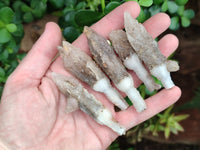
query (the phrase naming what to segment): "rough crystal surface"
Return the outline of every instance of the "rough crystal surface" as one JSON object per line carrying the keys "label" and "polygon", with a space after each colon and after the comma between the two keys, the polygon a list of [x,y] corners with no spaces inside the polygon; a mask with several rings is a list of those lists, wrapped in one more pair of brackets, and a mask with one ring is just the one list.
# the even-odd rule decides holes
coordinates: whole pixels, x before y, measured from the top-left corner
{"label": "rough crystal surface", "polygon": [[156,66],[157,66],[166,62],[166,59],[162,54],[158,47],[158,45],[157,43],[146,30],[144,26],[141,24],[135,19],[127,12],[125,12],[124,15],[124,23],[127,36],[128,39],[130,43],[135,50],[137,54],[140,58],[148,67],[150,69],[151,69]]}
{"label": "rough crystal surface", "polygon": [[104,37],[103,37],[95,32],[95,31],[88,27],[85,27],[84,29],[84,33],[85,33],[88,39],[88,44],[91,52],[95,60],[104,71],[111,79],[115,84],[119,83],[123,78],[129,76],[129,75],[125,68],[122,64],[121,60],[118,58],[114,52],[113,48],[111,46]]}

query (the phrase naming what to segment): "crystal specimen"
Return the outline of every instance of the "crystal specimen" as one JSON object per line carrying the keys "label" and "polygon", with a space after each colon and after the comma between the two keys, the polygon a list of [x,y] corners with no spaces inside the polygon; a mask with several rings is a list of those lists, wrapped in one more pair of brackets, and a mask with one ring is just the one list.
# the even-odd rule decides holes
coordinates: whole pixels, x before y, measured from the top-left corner
{"label": "crystal specimen", "polygon": [[122,61],[126,68],[127,68],[134,71],[137,75],[144,83],[149,91],[152,91],[156,89],[160,89],[161,87],[161,86],[155,83],[154,80],[149,73],[145,68],[140,60],[132,47],[129,42],[127,38],[126,33],[122,30],[114,30],[116,31],[112,31],[109,35],[109,38],[111,41],[114,48],[114,49]]}
{"label": "crystal specimen", "polygon": [[92,59],[85,53],[81,50],[75,47],[71,44],[65,41],[63,41],[63,47],[58,47],[60,54],[63,59],[64,67],[82,81],[86,83],[92,88],[96,91],[101,92],[102,92],[107,96],[110,101],[121,109],[124,110],[129,106],[126,102],[116,89],[112,87],[109,80],[106,76]]}
{"label": "crystal specimen", "polygon": [[170,75],[170,71],[175,71],[179,69],[178,63],[174,62],[172,64],[172,61],[168,62],[159,49],[157,43],[146,30],[144,26],[141,24],[135,19],[127,12],[125,12],[124,15],[124,24],[128,40],[136,52],[139,58],[146,64],[150,71],[152,75],[153,75],[158,78],[166,89],[172,88],[174,85]]}
{"label": "crystal specimen", "polygon": [[88,41],[88,43],[89,47],[94,59],[104,71],[110,78],[119,90],[125,92],[132,102],[135,107],[137,112],[140,112],[146,109],[146,105],[143,99],[140,94],[134,86],[134,83],[132,78],[125,68],[122,64],[120,59],[116,56],[113,49],[110,44],[109,44],[105,38],[95,32],[95,31],[88,27],[84,27],[84,33],[86,34]]}
{"label": "crystal specimen", "polygon": [[[97,122],[102,125],[105,125],[110,128],[114,131],[120,135],[126,134],[125,133],[126,129],[115,120],[112,116],[111,112],[103,106],[103,104],[99,101],[92,95],[82,86],[78,80],[72,77],[66,77],[57,73],[53,72],[52,75],[53,80],[58,87],[61,92],[67,96],[73,97],[73,101],[72,103],[74,103],[74,101],[77,101],[78,106],[80,109],[81,110],[86,113],[91,117]],[[72,100],[71,98],[67,101]],[[69,101],[68,104],[70,103]]]}

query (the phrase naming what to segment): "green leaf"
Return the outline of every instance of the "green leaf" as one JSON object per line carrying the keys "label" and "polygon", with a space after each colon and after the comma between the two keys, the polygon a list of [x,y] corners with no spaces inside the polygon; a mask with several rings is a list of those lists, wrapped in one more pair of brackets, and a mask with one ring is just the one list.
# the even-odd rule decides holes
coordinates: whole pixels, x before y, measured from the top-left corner
{"label": "green leaf", "polygon": [[183,12],[183,16],[189,19],[190,19],[194,18],[195,14],[195,13],[192,9],[188,9]]}
{"label": "green leaf", "polygon": [[103,15],[101,12],[96,12],[88,10],[81,10],[77,12],[75,16],[75,20],[78,25],[81,26],[85,26],[85,25],[89,26],[99,20]]}
{"label": "green leaf", "polygon": [[189,116],[188,114],[184,115],[177,115],[172,118],[177,122],[187,119]]}
{"label": "green leaf", "polygon": [[11,34],[4,28],[2,29],[0,29],[0,43],[5,43],[9,41],[10,41],[11,37]]}
{"label": "green leaf", "polygon": [[178,133],[179,132],[175,129],[177,128],[171,127],[170,126],[170,130],[173,134],[177,135]]}
{"label": "green leaf", "polygon": [[3,61],[8,59],[9,54],[7,50],[5,50],[1,53],[0,54],[0,60],[2,61],[3,59]]}
{"label": "green leaf", "polygon": [[153,0],[153,3],[157,5],[161,4],[161,2],[162,4],[164,0]]}
{"label": "green leaf", "polygon": [[149,12],[149,8],[143,8],[146,18],[147,19],[151,17],[151,13]]}
{"label": "green leaf", "polygon": [[165,127],[159,124],[158,125],[157,130],[160,131],[164,131]]}
{"label": "green leaf", "polygon": [[5,72],[3,68],[0,66],[0,77],[4,77],[5,76]]}
{"label": "green leaf", "polygon": [[3,2],[1,3],[5,3],[3,4],[7,6],[10,5],[10,0],[0,0]]}
{"label": "green leaf", "polygon": [[64,0],[49,0],[50,4],[54,7],[52,8],[58,9],[62,8],[64,5]]}
{"label": "green leaf", "polygon": [[166,139],[168,139],[170,135],[170,128],[168,126],[166,127],[165,128],[164,134]]}
{"label": "green leaf", "polygon": [[107,14],[117,7],[122,3],[114,1],[113,1],[109,3],[108,3],[105,8],[104,11],[105,14]]}
{"label": "green leaf", "polygon": [[4,22],[0,20],[0,28],[4,28],[5,27],[5,23]]}
{"label": "green leaf", "polygon": [[142,23],[146,20],[146,16],[142,7],[141,8],[140,13],[138,17],[137,18],[138,22]]}
{"label": "green leaf", "polygon": [[125,98],[126,102],[130,105],[128,106],[132,106],[133,105],[130,99],[126,96]]}
{"label": "green leaf", "polygon": [[[6,76],[2,77],[0,75],[0,83],[5,83],[7,78]],[[0,90],[0,92],[1,92],[1,91]]]}
{"label": "green leaf", "polygon": [[166,0],[161,6],[161,10],[162,12],[166,12],[168,9],[168,4]]}
{"label": "green leaf", "polygon": [[183,27],[187,27],[190,26],[191,23],[189,19],[185,17],[181,17],[181,24]]}
{"label": "green leaf", "polygon": [[33,16],[31,12],[28,12],[24,14],[23,17],[23,21],[27,23],[28,23],[34,20]]}
{"label": "green leaf", "polygon": [[176,123],[175,121],[174,126],[178,131],[182,131],[183,133],[184,130],[182,126],[177,122]]}
{"label": "green leaf", "polygon": [[178,5],[173,1],[168,1],[168,11],[172,14],[176,13],[178,9]]}
{"label": "green leaf", "polygon": [[182,16],[184,12],[185,8],[184,6],[179,6],[177,12],[180,16]]}
{"label": "green leaf", "polygon": [[172,110],[174,106],[173,105],[169,107],[164,111],[164,114],[163,114],[165,118],[169,117],[170,113]]}
{"label": "green leaf", "polygon": [[12,6],[15,12],[21,10],[21,6],[23,5],[27,5],[21,1],[15,1]]}
{"label": "green leaf", "polygon": [[138,88],[138,89],[140,92],[142,98],[144,99],[146,95],[145,91],[145,87],[146,88],[144,84],[141,84]]}
{"label": "green leaf", "polygon": [[11,33],[15,32],[17,30],[17,26],[15,24],[11,23],[12,24],[7,24],[6,26],[7,30]]}
{"label": "green leaf", "polygon": [[157,92],[156,90],[152,91],[149,91],[146,87],[145,90],[146,95],[151,96],[155,95]]}
{"label": "green leaf", "polygon": [[151,16],[153,16],[158,13],[159,13],[161,9],[159,5],[154,5],[149,8],[149,12],[151,13]]}
{"label": "green leaf", "polygon": [[14,16],[14,13],[11,8],[7,7],[4,7],[0,9],[0,20],[1,20],[5,23],[7,24],[11,22]]}
{"label": "green leaf", "polygon": [[75,18],[76,12],[74,11],[70,11],[72,12],[69,12],[65,15],[63,19],[64,19],[65,28],[67,26],[76,26]]}
{"label": "green leaf", "polygon": [[42,11],[35,9],[32,11],[32,15],[36,18],[41,18],[42,17],[44,13]]}
{"label": "green leaf", "polygon": [[65,15],[70,12],[74,11],[74,8],[70,8],[66,7],[66,8],[62,10],[63,14]]}
{"label": "green leaf", "polygon": [[179,28],[180,24],[179,25],[179,20],[178,16],[175,16],[171,18],[171,23],[169,29],[173,30],[177,30]]}
{"label": "green leaf", "polygon": [[3,90],[3,86],[0,86],[0,95],[2,95]]}
{"label": "green leaf", "polygon": [[18,53],[19,49],[19,45],[16,45],[16,41],[15,40],[11,40],[11,42],[10,40],[8,44],[7,42],[6,50],[10,53],[14,53],[14,54]]}
{"label": "green leaf", "polygon": [[20,61],[28,54],[26,53],[22,53],[17,55],[17,59],[21,60]]}
{"label": "green leaf", "polygon": [[156,83],[160,85],[162,86],[160,87],[163,87],[162,83],[159,79],[154,76],[152,76],[155,82]]}
{"label": "green leaf", "polygon": [[24,4],[22,4],[21,7],[22,12],[30,12],[31,10],[31,9],[28,5]]}
{"label": "green leaf", "polygon": [[75,9],[77,10],[82,9],[83,9],[87,6],[86,2],[82,1],[83,2],[80,2],[77,4]]}
{"label": "green leaf", "polygon": [[0,2],[0,8],[5,7],[5,4],[2,2]]}
{"label": "green leaf", "polygon": [[153,0],[139,0],[140,7],[141,6],[145,7],[149,7],[153,4]]}
{"label": "green leaf", "polygon": [[66,27],[63,32],[63,34],[65,38],[68,42],[72,42],[80,35],[80,31],[79,33],[74,27]]}
{"label": "green leaf", "polygon": [[175,3],[179,5],[184,5],[189,1],[187,0],[175,0]]}
{"label": "green leaf", "polygon": [[46,3],[39,0],[32,0],[31,3],[31,8],[34,10],[32,12],[34,17],[39,19],[40,18],[44,16],[42,15],[44,15],[46,11],[47,5]]}
{"label": "green leaf", "polygon": [[17,24],[17,30],[13,33],[12,34],[14,37],[16,42],[19,43],[23,37],[24,33],[23,25],[21,24]]}
{"label": "green leaf", "polygon": [[161,118],[159,122],[161,123],[159,124],[163,124],[167,122],[167,118],[163,118],[165,117]]}
{"label": "green leaf", "polygon": [[66,7],[70,7],[73,8],[77,2],[77,0],[64,0],[64,2],[66,6]]}

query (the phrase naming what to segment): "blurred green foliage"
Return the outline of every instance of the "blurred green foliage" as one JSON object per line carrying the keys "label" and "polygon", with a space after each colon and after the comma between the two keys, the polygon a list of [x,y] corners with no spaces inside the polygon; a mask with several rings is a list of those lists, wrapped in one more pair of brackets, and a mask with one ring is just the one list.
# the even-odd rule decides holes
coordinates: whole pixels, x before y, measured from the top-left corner
{"label": "blurred green foliage", "polygon": [[4,85],[7,79],[7,78],[17,66],[21,58],[22,60],[23,54],[18,54],[18,52],[20,45],[21,40],[23,36],[24,31],[23,30],[23,25],[17,21],[16,20],[15,16],[15,12],[9,7],[10,1],[5,1],[7,0],[0,2],[0,95],[1,95],[3,88]]}

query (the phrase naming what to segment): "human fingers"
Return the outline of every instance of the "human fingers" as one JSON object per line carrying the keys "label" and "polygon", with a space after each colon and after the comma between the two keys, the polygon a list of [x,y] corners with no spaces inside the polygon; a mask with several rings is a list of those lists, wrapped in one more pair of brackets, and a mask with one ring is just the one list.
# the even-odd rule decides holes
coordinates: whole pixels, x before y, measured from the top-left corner
{"label": "human fingers", "polygon": [[57,45],[59,45],[61,41],[61,33],[60,29],[58,25],[52,22],[46,24],[45,31],[34,45],[27,55],[19,65],[12,75],[13,76],[23,76],[24,78],[39,79],[44,75],[51,63],[57,52]]}
{"label": "human fingers", "polygon": [[152,37],[155,38],[165,31],[170,25],[170,19],[168,15],[164,13],[159,13],[155,15],[150,18],[143,23],[144,26],[149,34],[151,34]]}
{"label": "human fingers", "polygon": [[174,35],[172,34],[168,34],[166,35],[159,40],[158,44],[159,48],[164,56],[166,57],[170,57],[168,56],[170,55],[178,48],[179,42],[178,38]]}
{"label": "human fingers", "polygon": [[[108,37],[108,34],[113,30],[121,28],[124,28],[124,21],[123,16],[125,11],[126,11],[130,12],[133,17],[136,18],[139,14],[140,10],[140,6],[136,2],[130,1],[131,2],[127,2],[121,5],[105,16],[91,27],[92,28],[96,31],[98,32],[105,37]],[[78,39],[76,39],[73,43],[73,45],[88,53],[89,53],[89,50],[86,37],[83,33],[82,35],[80,35]],[[58,57],[58,58],[53,64],[51,67],[51,70],[55,72],[57,71],[60,72],[64,73],[63,70],[64,69],[62,66],[62,61],[60,57]]]}
{"label": "human fingers", "polygon": [[168,107],[173,104],[179,99],[181,94],[181,90],[177,87],[174,87],[170,89],[164,89],[155,95],[145,100],[147,107],[148,108],[144,111],[140,113],[137,113],[133,107],[129,107],[127,110],[116,113],[116,117],[118,121],[122,124],[128,129],[129,129],[146,120],[150,118]]}
{"label": "human fingers", "polygon": [[[109,33],[113,30],[120,29],[124,28],[124,12],[127,11],[135,18],[139,15],[140,11],[140,7],[137,2],[130,1],[121,5],[112,11],[107,15],[103,17],[103,18],[93,25],[90,27],[93,29],[98,33],[103,36],[107,38],[108,38]],[[73,43],[75,46],[80,48],[88,53],[89,51],[89,50],[86,37],[83,33],[77,40]]]}

